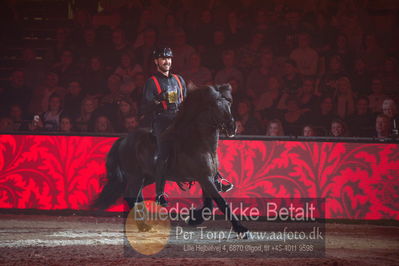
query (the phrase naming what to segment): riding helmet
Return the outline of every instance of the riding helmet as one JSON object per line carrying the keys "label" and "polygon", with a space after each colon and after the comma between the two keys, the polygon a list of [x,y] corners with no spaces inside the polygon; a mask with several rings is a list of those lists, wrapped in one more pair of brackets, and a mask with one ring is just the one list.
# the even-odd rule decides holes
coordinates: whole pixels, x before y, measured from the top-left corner
{"label": "riding helmet", "polygon": [[167,57],[171,58],[173,57],[173,53],[171,48],[167,47],[159,47],[161,48],[156,48],[153,52],[153,57],[154,59],[163,58],[167,58]]}

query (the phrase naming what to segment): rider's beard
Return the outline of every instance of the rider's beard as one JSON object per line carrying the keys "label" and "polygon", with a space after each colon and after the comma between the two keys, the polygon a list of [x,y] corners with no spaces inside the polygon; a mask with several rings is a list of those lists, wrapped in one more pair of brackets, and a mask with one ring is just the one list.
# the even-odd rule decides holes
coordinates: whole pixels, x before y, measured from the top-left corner
{"label": "rider's beard", "polygon": [[165,73],[169,71],[170,71],[171,65],[171,64],[166,63],[162,65],[159,65],[158,63],[158,67],[161,72]]}

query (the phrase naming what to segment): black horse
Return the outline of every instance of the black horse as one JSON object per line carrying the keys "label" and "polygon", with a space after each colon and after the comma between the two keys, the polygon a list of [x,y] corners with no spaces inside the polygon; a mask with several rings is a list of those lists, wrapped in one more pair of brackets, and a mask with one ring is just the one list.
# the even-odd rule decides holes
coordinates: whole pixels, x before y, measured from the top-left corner
{"label": "black horse", "polygon": [[[187,222],[192,225],[203,223],[201,212],[205,207],[212,208],[214,200],[219,209],[225,213],[225,217],[229,217],[234,231],[242,235],[248,231],[231,213],[230,208],[215,186],[213,180],[218,171],[218,165],[217,150],[219,134],[234,136],[236,128],[234,119],[231,112],[232,97],[230,84],[216,86],[206,86],[192,89],[189,93],[175,119],[162,136],[173,142],[173,150],[169,158],[166,176],[167,180],[179,182],[189,182],[196,181],[202,186],[204,206],[193,213],[194,217],[189,218]],[[107,208],[122,196],[127,200],[129,207],[133,208],[135,203],[143,200],[141,193],[143,187],[155,182],[154,171],[155,167],[156,139],[149,130],[139,129],[133,133],[116,141],[108,154],[106,163],[107,175],[107,182],[99,196],[94,203],[92,207],[103,209]]]}

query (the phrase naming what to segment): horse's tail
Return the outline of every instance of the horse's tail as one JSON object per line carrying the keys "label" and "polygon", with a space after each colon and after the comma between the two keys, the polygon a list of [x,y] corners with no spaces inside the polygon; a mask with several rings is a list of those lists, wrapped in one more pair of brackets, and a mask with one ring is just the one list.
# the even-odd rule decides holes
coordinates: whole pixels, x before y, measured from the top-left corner
{"label": "horse's tail", "polygon": [[119,138],[113,145],[110,150],[107,156],[106,163],[106,169],[107,175],[106,177],[107,181],[105,185],[95,201],[94,202],[91,207],[95,209],[106,209],[116,202],[123,194],[125,190],[126,184],[126,177],[125,173],[120,164],[119,155],[119,150],[120,144],[123,138]]}

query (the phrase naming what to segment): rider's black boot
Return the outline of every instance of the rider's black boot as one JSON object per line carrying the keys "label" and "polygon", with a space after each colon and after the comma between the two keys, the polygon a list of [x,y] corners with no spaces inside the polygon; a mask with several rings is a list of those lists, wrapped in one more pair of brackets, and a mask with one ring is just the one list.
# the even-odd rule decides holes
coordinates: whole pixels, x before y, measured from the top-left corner
{"label": "rider's black boot", "polygon": [[[233,184],[228,181],[223,177],[221,176],[219,172],[215,175],[214,179],[214,183],[216,187],[219,192],[227,192],[231,190],[234,186]],[[223,183],[223,181],[226,181],[226,183]]]}

